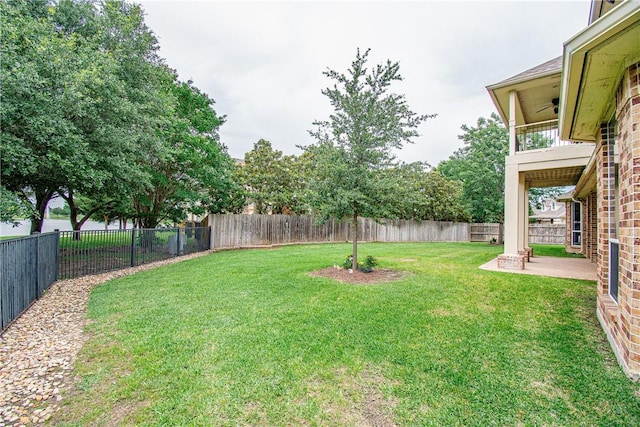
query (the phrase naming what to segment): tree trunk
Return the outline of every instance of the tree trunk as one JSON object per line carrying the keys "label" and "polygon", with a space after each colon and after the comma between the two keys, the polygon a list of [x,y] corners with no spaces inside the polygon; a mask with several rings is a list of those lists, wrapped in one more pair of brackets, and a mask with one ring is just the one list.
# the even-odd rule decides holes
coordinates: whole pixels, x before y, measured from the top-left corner
{"label": "tree trunk", "polygon": [[69,191],[67,195],[62,194],[62,196],[66,201],[70,209],[70,221],[72,228],[73,232],[73,240],[80,240],[80,233],[79,233],[81,226],[77,219],[79,214],[79,210],[74,200],[72,191]]}
{"label": "tree trunk", "polygon": [[46,210],[48,203],[52,198],[55,191],[51,190],[44,190],[42,191],[35,191],[36,203],[35,207],[38,214],[32,216],[31,221],[31,226],[30,233],[38,232],[42,232],[43,221]]}
{"label": "tree trunk", "polygon": [[358,258],[357,250],[358,236],[358,215],[354,214],[352,221],[353,227],[353,242],[352,251],[353,259],[352,266],[353,270],[357,270],[357,266],[358,266],[357,262]]}
{"label": "tree trunk", "polygon": [[74,240],[80,240],[80,234],[79,232],[84,224],[90,217],[94,213],[101,207],[97,205],[90,209],[79,221],[78,217],[81,213],[79,207],[75,203],[75,201],[72,190],[68,190],[68,194],[61,193],[61,195],[66,201],[70,209],[70,220],[72,227]]}

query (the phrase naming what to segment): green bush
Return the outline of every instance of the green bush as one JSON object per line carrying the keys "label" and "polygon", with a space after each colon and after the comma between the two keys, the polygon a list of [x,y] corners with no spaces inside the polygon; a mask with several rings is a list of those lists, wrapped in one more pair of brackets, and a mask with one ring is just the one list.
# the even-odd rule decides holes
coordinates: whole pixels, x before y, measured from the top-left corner
{"label": "green bush", "polygon": [[[357,268],[361,271],[367,273],[372,272],[374,267],[378,265],[378,262],[376,258],[368,254],[364,262],[358,262]],[[342,267],[346,269],[353,269],[353,255],[349,253],[345,258],[342,263]]]}

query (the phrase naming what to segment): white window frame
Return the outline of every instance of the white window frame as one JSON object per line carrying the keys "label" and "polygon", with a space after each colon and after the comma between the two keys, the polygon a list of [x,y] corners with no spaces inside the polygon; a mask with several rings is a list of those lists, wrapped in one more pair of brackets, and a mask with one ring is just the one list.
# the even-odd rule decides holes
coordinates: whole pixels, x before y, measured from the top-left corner
{"label": "white window frame", "polygon": [[[578,248],[582,248],[582,211],[583,211],[581,202],[576,201],[572,201],[571,206],[571,222],[570,226],[571,238],[571,247]],[[579,216],[576,221],[575,214],[575,205],[579,206]],[[575,244],[575,235],[579,235],[579,244]],[[573,229],[575,224],[578,224],[578,230]]]}
{"label": "white window frame", "polygon": [[[608,293],[612,300],[618,305],[619,293],[619,239],[609,239],[609,247],[608,262],[609,260],[608,269]],[[615,278],[617,291],[615,296],[611,294],[612,286],[612,281],[614,278],[612,274],[612,266],[614,265],[614,261],[612,258],[612,249],[611,251],[612,244],[616,244],[618,248],[618,257],[615,261],[616,270],[617,274]]]}

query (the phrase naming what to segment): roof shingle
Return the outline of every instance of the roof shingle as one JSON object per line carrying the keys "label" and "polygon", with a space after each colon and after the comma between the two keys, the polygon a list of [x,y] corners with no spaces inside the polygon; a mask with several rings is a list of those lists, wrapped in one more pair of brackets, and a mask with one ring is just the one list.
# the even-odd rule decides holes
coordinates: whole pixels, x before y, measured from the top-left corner
{"label": "roof shingle", "polygon": [[501,86],[508,83],[526,79],[534,78],[537,76],[541,76],[556,71],[560,72],[562,69],[562,56],[553,59],[542,64],[520,73],[502,81],[491,86]]}

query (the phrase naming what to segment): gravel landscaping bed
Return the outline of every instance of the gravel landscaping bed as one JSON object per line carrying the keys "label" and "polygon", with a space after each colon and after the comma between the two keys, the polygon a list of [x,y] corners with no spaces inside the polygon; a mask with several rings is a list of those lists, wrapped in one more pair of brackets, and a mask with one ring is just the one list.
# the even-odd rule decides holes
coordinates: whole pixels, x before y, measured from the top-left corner
{"label": "gravel landscaping bed", "polygon": [[209,254],[207,251],[117,271],[56,282],[0,336],[0,427],[5,426],[38,425],[48,420],[59,407],[64,392],[71,383],[74,359],[86,339],[83,332],[86,322],[87,302],[92,288],[111,279]]}

